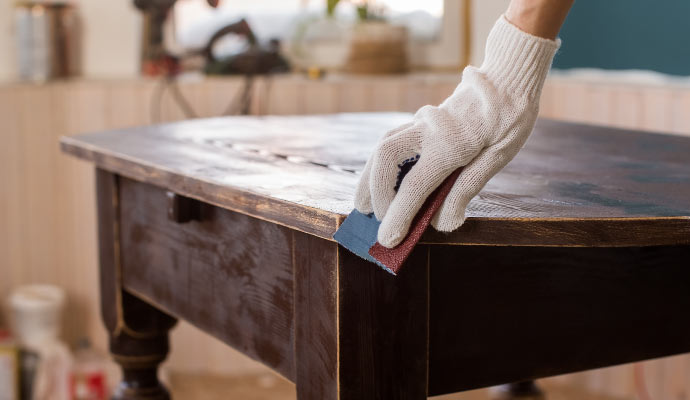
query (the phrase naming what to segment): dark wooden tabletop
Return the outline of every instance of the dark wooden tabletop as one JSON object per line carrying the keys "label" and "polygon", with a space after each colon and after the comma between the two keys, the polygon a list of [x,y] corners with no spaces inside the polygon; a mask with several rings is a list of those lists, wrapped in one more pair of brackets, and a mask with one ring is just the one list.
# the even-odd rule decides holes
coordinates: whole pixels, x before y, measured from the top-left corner
{"label": "dark wooden tabletop", "polygon": [[[385,113],[295,117],[236,117],[208,119],[66,137],[61,142],[63,151],[95,163],[99,167],[133,179],[163,187],[183,195],[329,239],[352,207],[355,185],[366,160],[381,134],[411,119],[409,114]],[[614,246],[690,244],[690,138],[541,120],[523,150],[470,204],[465,225],[453,234],[441,234],[430,229],[421,241],[428,243],[494,245],[577,246]]]}

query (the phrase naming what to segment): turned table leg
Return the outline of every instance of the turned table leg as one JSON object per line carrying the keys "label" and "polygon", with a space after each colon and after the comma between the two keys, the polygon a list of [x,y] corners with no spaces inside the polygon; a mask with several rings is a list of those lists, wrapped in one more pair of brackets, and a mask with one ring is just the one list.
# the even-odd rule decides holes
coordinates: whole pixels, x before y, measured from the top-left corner
{"label": "turned table leg", "polygon": [[98,170],[96,182],[97,190],[99,247],[101,306],[102,319],[109,334],[111,355],[123,370],[123,380],[118,386],[113,396],[113,400],[170,400],[170,395],[158,380],[157,374],[158,366],[166,357],[169,349],[168,332],[176,324],[176,319],[131,294],[123,289],[120,259],[120,245],[118,177],[104,170]]}
{"label": "turned table leg", "polygon": [[120,329],[110,333],[110,351],[113,358],[120,366],[123,372],[123,379],[118,386],[113,396],[113,400],[129,400],[146,399],[167,400],[171,398],[168,392],[159,381],[157,376],[158,366],[166,359],[169,349],[168,332],[175,322],[173,318],[124,291],[123,297],[125,320],[147,321],[147,327],[140,326],[136,327],[124,325]]}
{"label": "turned table leg", "polygon": [[545,396],[541,389],[536,385],[535,381],[525,381],[503,385],[496,387],[491,390],[491,400],[544,400]]}

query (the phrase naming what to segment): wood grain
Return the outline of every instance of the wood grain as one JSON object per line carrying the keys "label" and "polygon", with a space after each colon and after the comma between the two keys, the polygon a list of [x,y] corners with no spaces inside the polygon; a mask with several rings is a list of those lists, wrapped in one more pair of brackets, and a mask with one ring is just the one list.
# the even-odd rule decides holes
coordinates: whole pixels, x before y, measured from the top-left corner
{"label": "wood grain", "polygon": [[338,400],[339,377],[338,372],[338,308],[337,256],[338,248],[336,244],[307,234],[293,231],[294,305],[295,341],[295,364],[297,392],[297,400]]}
{"label": "wood grain", "polygon": [[[63,151],[94,162],[99,166],[137,180],[167,187],[180,194],[330,239],[345,214],[351,210],[358,174],[380,135],[410,118],[409,114],[343,114],[326,116],[207,119],[87,135],[62,140]],[[493,178],[468,207],[467,227],[450,235],[429,234],[431,242],[453,244],[600,246],[658,245],[690,243],[690,157],[690,139],[677,137],[541,120],[525,147],[505,169]]]}
{"label": "wood grain", "polygon": [[165,190],[122,178],[120,184],[122,255],[122,279],[125,288],[170,313],[186,320],[294,381],[293,326],[293,282],[291,234],[286,228],[205,204],[200,205],[199,219],[182,224],[169,219],[167,213],[167,198]]}
{"label": "wood grain", "polygon": [[426,399],[428,395],[429,306],[430,301],[428,247],[419,245],[411,254],[399,275],[394,276],[347,251],[339,251],[339,352],[340,400],[373,400],[377,399],[414,400]]}
{"label": "wood grain", "polygon": [[[152,305],[188,320],[297,383],[298,399],[417,399],[508,382],[517,382],[690,351],[690,326],[683,311],[690,306],[685,289],[690,281],[690,272],[683,263],[690,255],[690,246],[655,246],[612,248],[574,248],[423,245],[413,250],[406,267],[396,278],[324,239],[203,203],[197,220],[179,223],[168,218],[166,190],[101,171],[99,175],[106,256],[102,271],[111,273],[116,299],[104,298],[104,309],[116,314],[119,328],[112,333],[111,349],[140,353],[151,339],[150,348],[167,350],[167,339],[156,332],[161,321],[171,320]],[[163,358],[158,351],[154,364],[145,364],[149,374]]]}

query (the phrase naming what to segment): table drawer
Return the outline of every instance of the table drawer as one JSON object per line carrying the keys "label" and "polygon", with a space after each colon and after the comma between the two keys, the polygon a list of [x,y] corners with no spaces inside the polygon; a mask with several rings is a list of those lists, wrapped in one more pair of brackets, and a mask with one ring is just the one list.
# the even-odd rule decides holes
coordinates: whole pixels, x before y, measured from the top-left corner
{"label": "table drawer", "polygon": [[120,226],[122,279],[125,289],[168,312],[193,324],[253,358],[262,362],[290,379],[294,378],[293,353],[293,301],[292,234],[290,229],[190,199],[192,207],[185,207],[184,199],[178,204],[181,208],[169,215],[170,199],[165,189],[120,177]]}

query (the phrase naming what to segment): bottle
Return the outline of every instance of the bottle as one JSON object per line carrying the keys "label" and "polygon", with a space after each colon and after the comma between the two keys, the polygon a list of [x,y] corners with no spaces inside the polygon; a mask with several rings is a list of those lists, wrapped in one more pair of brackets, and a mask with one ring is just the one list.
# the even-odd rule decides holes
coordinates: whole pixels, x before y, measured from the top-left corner
{"label": "bottle", "polygon": [[0,400],[19,400],[19,358],[18,348],[14,342],[9,332],[0,328]]}
{"label": "bottle", "polygon": [[19,287],[12,292],[9,299],[9,304],[11,313],[12,327],[17,339],[20,348],[21,400],[69,400],[69,375],[72,361],[71,354],[67,346],[59,340],[60,328],[60,320],[65,301],[65,295],[63,290],[57,287],[49,285],[29,285]]}
{"label": "bottle", "polygon": [[74,362],[72,367],[70,384],[71,400],[107,400],[107,362],[105,358],[92,347],[88,339],[84,338],[79,341],[74,357]]}

